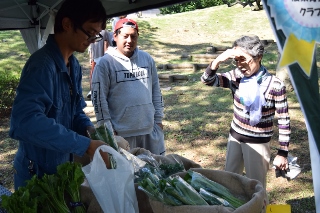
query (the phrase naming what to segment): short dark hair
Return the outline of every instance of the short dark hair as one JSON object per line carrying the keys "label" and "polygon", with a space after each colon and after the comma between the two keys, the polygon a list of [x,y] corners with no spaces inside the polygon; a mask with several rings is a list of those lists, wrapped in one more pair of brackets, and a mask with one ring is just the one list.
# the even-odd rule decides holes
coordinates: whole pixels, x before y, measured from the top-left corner
{"label": "short dark hair", "polygon": [[62,4],[56,15],[55,19],[54,32],[56,33],[63,32],[62,22],[63,18],[67,17],[72,21],[74,25],[74,29],[79,28],[77,27],[82,27],[83,24],[88,21],[93,22],[102,22],[102,29],[106,29],[106,23],[107,17],[105,9],[102,4],[100,0],[65,0]]}

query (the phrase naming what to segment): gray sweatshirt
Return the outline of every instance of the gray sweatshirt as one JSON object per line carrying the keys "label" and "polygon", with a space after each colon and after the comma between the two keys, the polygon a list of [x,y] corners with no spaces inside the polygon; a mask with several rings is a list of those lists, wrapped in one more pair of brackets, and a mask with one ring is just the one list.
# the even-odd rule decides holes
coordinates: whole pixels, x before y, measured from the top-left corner
{"label": "gray sweatshirt", "polygon": [[113,128],[121,137],[126,137],[150,134],[153,129],[154,123],[161,123],[163,116],[163,102],[155,62],[149,54],[136,48],[132,57],[129,58],[119,53],[116,48],[108,48],[107,52],[98,62],[95,67],[92,78],[92,100],[97,120],[97,125],[111,122]]}

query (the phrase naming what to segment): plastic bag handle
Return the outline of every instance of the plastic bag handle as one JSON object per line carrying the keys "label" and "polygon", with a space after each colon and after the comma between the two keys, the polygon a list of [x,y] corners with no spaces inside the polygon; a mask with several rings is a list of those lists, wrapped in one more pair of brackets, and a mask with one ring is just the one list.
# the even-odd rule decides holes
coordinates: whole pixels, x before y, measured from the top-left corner
{"label": "plastic bag handle", "polygon": [[97,163],[92,163],[95,162],[104,162],[100,153],[99,152],[100,150],[104,152],[106,152],[113,155],[113,157],[117,163],[117,168],[115,169],[123,169],[123,167],[127,167],[128,162],[127,161],[120,153],[115,150],[110,146],[106,145],[102,145],[97,148],[93,157],[93,159],[91,163],[91,167],[90,171],[92,170],[99,169],[95,167],[101,167],[101,164]]}

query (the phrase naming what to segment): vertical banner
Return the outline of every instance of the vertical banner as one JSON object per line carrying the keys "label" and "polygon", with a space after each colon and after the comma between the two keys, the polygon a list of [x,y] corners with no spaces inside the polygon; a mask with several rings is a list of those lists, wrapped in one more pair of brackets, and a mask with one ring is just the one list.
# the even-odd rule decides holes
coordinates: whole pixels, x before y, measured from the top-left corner
{"label": "vertical banner", "polygon": [[316,43],[320,42],[320,0],[263,0],[263,4],[276,38],[278,47],[281,56],[278,67],[287,67],[292,83],[306,121],[306,125],[308,132],[308,136],[314,189],[316,209],[316,213],[320,213],[320,126],[320,105],[318,77],[316,62]]}

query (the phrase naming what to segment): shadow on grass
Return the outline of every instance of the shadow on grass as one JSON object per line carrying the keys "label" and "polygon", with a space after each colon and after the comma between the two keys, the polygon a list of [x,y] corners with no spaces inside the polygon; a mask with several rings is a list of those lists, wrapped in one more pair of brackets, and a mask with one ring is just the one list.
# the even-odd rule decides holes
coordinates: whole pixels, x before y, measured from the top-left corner
{"label": "shadow on grass", "polygon": [[315,202],[315,198],[314,196],[312,197],[301,198],[288,200],[286,201],[291,207],[291,212],[294,213],[314,213],[316,212],[314,206]]}
{"label": "shadow on grass", "polygon": [[[170,40],[166,43],[158,41],[157,36],[155,33],[158,29],[157,27],[151,27],[151,26],[147,21],[139,20],[139,29],[141,29],[139,32],[139,45],[143,46],[146,51],[156,48],[156,49],[161,50],[161,47],[165,47],[166,51],[166,54],[186,53],[206,53],[206,49],[209,45],[208,43],[201,43],[194,45],[187,45],[189,44],[180,45],[175,43],[171,43]],[[230,42],[226,41],[225,44],[227,47],[231,47]],[[210,44],[213,46],[215,46],[215,44]],[[216,46],[220,46],[222,45],[218,45]],[[187,40],[186,43],[188,43]]]}
{"label": "shadow on grass", "polygon": [[[156,27],[152,27],[148,22],[143,20],[139,20],[139,30],[140,28],[139,37],[139,45],[144,50],[150,53],[154,57],[156,62],[159,57],[164,55],[159,56],[159,52],[162,52],[165,48],[165,54],[172,57],[175,56],[174,61],[179,60],[182,54],[207,54],[207,47],[211,46],[218,47],[231,48],[234,41],[223,41],[222,44],[208,43],[207,42],[201,43],[201,39],[199,37],[199,43],[195,44],[188,44],[188,41],[184,41],[185,44],[178,44],[170,41],[170,39],[166,42],[160,42],[158,36],[156,32],[161,30]],[[277,45],[274,43],[270,43],[265,46],[265,51],[263,61],[263,63],[267,65],[268,69],[275,71],[278,59],[278,54]],[[197,37],[193,39],[198,39]],[[211,61],[207,61],[208,63]]]}

